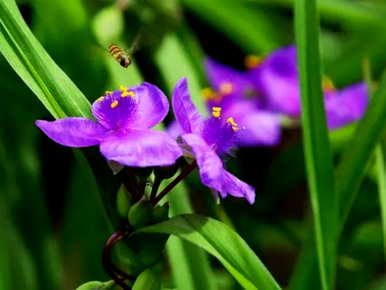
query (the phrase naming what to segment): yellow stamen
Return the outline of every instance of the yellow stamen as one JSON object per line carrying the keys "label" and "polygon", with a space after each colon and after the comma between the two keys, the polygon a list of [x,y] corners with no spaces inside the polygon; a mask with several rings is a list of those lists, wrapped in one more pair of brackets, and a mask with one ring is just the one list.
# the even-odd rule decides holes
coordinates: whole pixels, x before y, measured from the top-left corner
{"label": "yellow stamen", "polygon": [[233,117],[229,117],[227,120],[227,124],[228,123],[233,126],[237,127],[239,125],[234,121]]}
{"label": "yellow stamen", "polygon": [[106,97],[102,96],[100,97],[95,101],[98,102],[102,102],[105,98]]}
{"label": "yellow stamen", "polygon": [[225,82],[220,84],[220,89],[219,87],[220,93],[221,93],[225,95],[229,94],[233,92],[233,87],[232,83],[228,82]]}
{"label": "yellow stamen", "polygon": [[116,100],[112,102],[110,106],[112,108],[114,108],[118,106],[119,102]]}
{"label": "yellow stamen", "polygon": [[122,85],[120,85],[119,90],[123,92],[125,92],[127,89],[128,88]]}
{"label": "yellow stamen", "polygon": [[114,92],[110,91],[106,91],[105,94],[106,95],[108,96],[112,94]]}
{"label": "yellow stamen", "polygon": [[204,99],[209,100],[214,99],[216,95],[215,91],[213,89],[209,88],[206,88],[202,90],[202,94],[204,98]]}
{"label": "yellow stamen", "polygon": [[246,57],[244,61],[245,66],[249,69],[252,69],[258,67],[263,61],[263,57],[261,56],[254,55],[250,55]]}
{"label": "yellow stamen", "polygon": [[121,95],[121,97],[128,97],[126,96],[134,97],[135,95],[136,94],[132,91],[124,91]]}
{"label": "yellow stamen", "polygon": [[238,124],[234,121],[233,117],[229,117],[227,120],[227,124],[228,122],[231,126],[233,131],[238,131],[239,129]]}
{"label": "yellow stamen", "polygon": [[221,115],[221,107],[212,107],[212,116],[216,118],[219,118]]}
{"label": "yellow stamen", "polygon": [[336,89],[332,80],[328,77],[324,76],[323,79],[322,85],[323,89],[324,90],[328,92],[335,91]]}

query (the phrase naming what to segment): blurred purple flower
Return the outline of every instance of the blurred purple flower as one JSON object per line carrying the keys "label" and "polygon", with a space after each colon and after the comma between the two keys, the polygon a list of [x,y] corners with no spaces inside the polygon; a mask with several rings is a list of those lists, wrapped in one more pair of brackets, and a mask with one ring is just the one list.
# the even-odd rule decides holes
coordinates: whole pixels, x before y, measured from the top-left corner
{"label": "blurred purple flower", "polygon": [[100,150],[103,156],[108,160],[117,162],[123,165],[139,167],[172,165],[183,153],[178,145],[167,133],[149,129],[164,120],[169,108],[169,104],[165,95],[155,86],[148,83],[144,83],[138,86],[128,89],[123,87],[119,90],[112,92],[106,92],[106,95],[96,100],[92,106],[92,112],[96,121],[78,117],[72,117],[51,121],[37,120],[36,125],[50,138],[61,145],[72,147],[84,147],[96,145],[100,145]]}
{"label": "blurred purple flower", "polygon": [[300,95],[298,81],[298,76],[296,58],[296,50],[295,46],[288,46],[275,51],[265,58],[263,62],[258,66],[249,71],[256,90],[259,90],[265,99],[265,109],[276,112],[296,117],[300,115]]}
{"label": "blurred purple flower", "polygon": [[237,121],[239,127],[243,129],[239,134],[237,141],[239,146],[254,146],[258,145],[265,146],[271,146],[279,143],[281,132],[279,115],[268,111],[262,110],[264,106],[264,101],[259,94],[247,73],[240,72],[231,68],[227,67],[208,58],[206,62],[206,68],[209,81],[214,90],[206,89],[203,92],[206,99],[209,111],[212,111],[213,107],[222,107],[221,113],[224,119],[232,117]]}
{"label": "blurred purple flower", "polygon": [[[275,51],[265,58],[263,62],[257,67],[250,70],[251,79],[255,85],[255,90],[259,90],[265,99],[265,109],[270,111],[287,115],[291,117],[299,117],[301,110],[300,94],[295,46],[288,46]],[[325,79],[323,83],[324,97],[328,126],[331,129],[336,129],[358,120],[362,117],[367,107],[368,99],[367,86],[363,83],[355,84],[337,91],[329,79]]]}
{"label": "blurred purple flower", "polygon": [[326,109],[328,126],[330,129],[334,129],[342,127],[357,120],[361,119],[365,112],[368,104],[368,89],[366,83],[358,83],[337,91],[333,90],[325,92],[325,105]]}
{"label": "blurred purple flower", "polygon": [[173,92],[172,103],[174,114],[182,132],[180,139],[185,155],[192,157],[196,160],[199,170],[200,177],[203,184],[215,190],[224,198],[229,194],[233,196],[246,198],[249,203],[253,203],[255,199],[255,192],[253,188],[240,180],[226,170],[225,170],[220,155],[228,152],[237,142],[238,132],[242,131],[234,119],[230,117],[225,120],[222,116],[222,112],[220,107],[213,107],[211,118],[203,119],[192,102],[188,90],[187,80],[183,78],[177,84]]}

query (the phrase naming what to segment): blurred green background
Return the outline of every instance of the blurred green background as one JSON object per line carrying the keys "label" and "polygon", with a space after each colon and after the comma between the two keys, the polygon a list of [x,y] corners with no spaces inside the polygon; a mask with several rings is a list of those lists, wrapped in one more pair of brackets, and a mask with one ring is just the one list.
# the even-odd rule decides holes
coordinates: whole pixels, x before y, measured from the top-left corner
{"label": "blurred green background", "polygon": [[[170,88],[182,74],[193,80],[192,91],[196,94],[207,85],[203,64],[205,55],[242,70],[244,57],[249,54],[265,55],[276,48],[294,43],[292,0],[114,0],[26,0],[17,2],[22,15],[36,36],[52,57],[92,102],[107,89],[116,89],[120,84],[132,85],[144,80],[158,85],[170,96]],[[20,79],[5,60],[0,59],[0,88],[2,93],[0,108],[0,230],[0,289],[72,289],[89,280],[107,280],[100,262],[101,251],[105,240],[111,232],[96,189],[96,184],[88,168],[78,161],[72,150],[55,144],[42,135],[34,125],[35,119],[51,119],[49,114]],[[300,129],[285,129],[281,144],[277,147],[241,149],[229,163],[230,170],[256,188],[257,197],[254,206],[248,206],[244,201],[230,198],[222,202],[228,219],[214,202],[208,190],[201,186],[195,174],[187,180],[195,212],[228,221],[250,245],[282,286],[288,285],[299,252],[311,223]],[[363,79],[363,60],[369,58],[374,79],[378,79],[386,64],[386,2],[380,1],[319,0],[318,5],[321,17],[321,46],[323,70],[339,87]],[[386,289],[385,263],[383,251],[382,230],[376,180],[371,165],[342,236],[338,259],[337,289]],[[142,36],[139,48],[134,57],[136,65],[123,71],[107,53],[107,44],[113,40],[128,49],[138,33]],[[218,289],[240,289],[236,282],[217,262],[212,260]],[[330,133],[334,155],[338,161],[344,144],[352,134],[352,126]],[[163,273],[164,284],[171,288],[175,288],[168,266]]]}

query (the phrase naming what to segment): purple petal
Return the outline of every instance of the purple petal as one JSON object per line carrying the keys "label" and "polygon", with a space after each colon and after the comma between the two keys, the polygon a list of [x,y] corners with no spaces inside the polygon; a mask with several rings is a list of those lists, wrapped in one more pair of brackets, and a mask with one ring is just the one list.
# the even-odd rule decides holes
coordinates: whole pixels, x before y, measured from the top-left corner
{"label": "purple petal", "polygon": [[206,70],[208,79],[212,87],[217,91],[221,91],[221,86],[225,84],[229,84],[233,87],[230,94],[240,96],[242,97],[245,92],[251,89],[253,85],[250,80],[248,74],[238,71],[232,68],[219,63],[209,58],[208,58],[205,63]]}
{"label": "purple petal", "polygon": [[343,126],[355,121],[359,120],[364,114],[368,104],[368,93],[367,86],[363,83],[358,83],[337,91],[328,93],[326,95],[325,103],[327,114],[328,127],[331,129],[335,129]]}
{"label": "purple petal", "polygon": [[97,123],[91,120],[84,118],[74,117],[69,118],[65,118],[54,121],[49,121],[39,120],[35,122],[36,126],[40,128],[49,138],[58,143],[65,146],[74,147],[85,147],[89,146],[98,145],[101,141],[105,137],[107,130]]}
{"label": "purple petal", "polygon": [[239,129],[232,140],[235,143],[240,146],[272,146],[277,144],[280,142],[281,132],[281,124],[279,115],[258,109],[257,104],[252,100],[245,100],[234,102],[227,106],[222,107],[222,116],[225,120],[231,116],[238,125]]}
{"label": "purple petal", "polygon": [[240,118],[238,122],[240,129],[237,133],[237,142],[239,146],[272,146],[276,145],[280,142],[281,136],[281,131],[280,120],[277,114],[273,114],[268,112],[260,111],[256,111],[252,113],[246,114]]}
{"label": "purple petal", "polygon": [[176,139],[182,134],[183,134],[181,127],[177,121],[172,121],[168,126],[166,129],[167,134],[174,139]]}
{"label": "purple petal", "polygon": [[200,178],[203,184],[218,191],[222,191],[222,181],[221,179],[223,170],[223,164],[220,158],[215,152],[200,136],[193,134],[185,134],[181,136],[183,140],[191,149],[192,153],[196,160],[199,170]]}
{"label": "purple petal", "polygon": [[112,134],[101,143],[100,149],[102,154],[109,160],[115,161],[121,164],[129,166],[138,167],[164,166],[173,164],[182,154],[182,151],[175,141],[164,132],[153,130],[126,130],[122,131],[117,131]]}
{"label": "purple petal", "polygon": [[222,162],[218,155],[214,151],[201,137],[194,134],[186,134],[181,137],[191,149],[197,163],[199,170],[200,178],[203,184],[219,192],[222,198],[226,197],[229,194],[238,197],[243,197],[253,204],[255,196],[254,189],[237,178],[225,170]]}
{"label": "purple petal", "polygon": [[252,204],[255,202],[255,192],[254,188],[239,179],[232,174],[225,170],[223,170],[222,180],[223,184],[223,189],[220,193],[223,198],[228,194],[229,194],[236,197],[246,198],[249,203]]}
{"label": "purple petal", "polygon": [[188,89],[187,78],[182,78],[176,85],[173,92],[172,101],[172,105],[175,117],[181,128],[184,133],[189,133],[196,132],[200,130],[202,126],[202,118],[199,113],[192,101]]}
{"label": "purple petal", "polygon": [[101,125],[108,129],[147,129],[152,127],[162,121],[168,112],[169,106],[166,96],[155,86],[148,83],[143,83],[141,85],[127,89],[125,93],[119,90],[113,92],[112,94],[105,96],[101,99],[94,102],[92,108],[93,114]]}
{"label": "purple petal", "polygon": [[293,116],[300,116],[300,96],[296,57],[296,49],[294,45],[277,50],[269,55],[259,67],[251,71],[251,74],[257,85],[266,99],[267,103],[267,108],[276,112],[287,114]]}
{"label": "purple petal", "polygon": [[153,127],[162,121],[166,116],[169,110],[169,103],[167,98],[163,92],[159,88],[154,85],[147,83],[143,83],[142,85],[129,89],[134,91],[138,96],[138,109],[136,112],[137,114],[135,120],[129,128],[142,129],[149,128]]}

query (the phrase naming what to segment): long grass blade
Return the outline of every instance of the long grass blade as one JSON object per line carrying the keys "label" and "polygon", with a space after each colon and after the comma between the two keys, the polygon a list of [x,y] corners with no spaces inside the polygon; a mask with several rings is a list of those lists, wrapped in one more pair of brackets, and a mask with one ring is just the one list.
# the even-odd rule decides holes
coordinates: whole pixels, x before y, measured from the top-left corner
{"label": "long grass blade", "polygon": [[54,117],[64,117],[65,115],[82,116],[90,116],[89,103],[82,93],[58,66],[54,62],[33,35],[20,14],[15,2],[12,0],[7,1],[0,1],[0,51],[22,79],[38,97]]}
{"label": "long grass blade", "polygon": [[202,248],[212,255],[216,257],[245,289],[256,290],[280,290],[281,288],[259,259],[242,238],[235,232],[223,223],[213,219],[191,214],[184,214],[172,218],[167,221],[144,228],[139,231],[140,232],[173,234]]}
{"label": "long grass blade", "polygon": [[315,237],[322,288],[326,290],[333,288],[335,271],[336,248],[337,205],[334,185],[332,159],[328,137],[321,85],[321,75],[319,53],[319,26],[315,0],[296,0],[295,5],[295,22],[296,40],[298,51],[298,62],[300,70],[300,79],[302,102],[302,123],[308,181],[314,221]]}

